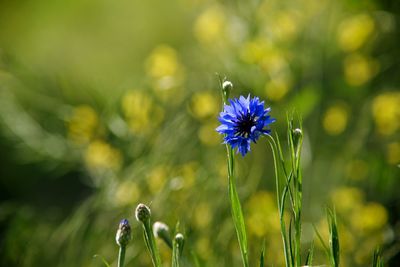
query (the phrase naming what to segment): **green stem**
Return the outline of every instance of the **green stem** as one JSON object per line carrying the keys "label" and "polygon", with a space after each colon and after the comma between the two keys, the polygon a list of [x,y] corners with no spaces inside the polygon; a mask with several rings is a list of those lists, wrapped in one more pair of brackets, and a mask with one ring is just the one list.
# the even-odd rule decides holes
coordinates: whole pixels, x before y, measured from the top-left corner
{"label": "green stem", "polygon": [[244,267],[249,267],[248,258],[248,249],[247,238],[244,220],[243,213],[240,202],[238,194],[236,188],[234,173],[234,156],[232,148],[227,144],[228,170],[228,188],[231,206],[231,211],[233,220],[239,243],[243,264]]}
{"label": "green stem", "polygon": [[279,172],[278,168],[277,151],[277,146],[275,141],[272,136],[268,135],[267,135],[270,146],[272,151],[274,163],[275,175],[276,190],[277,204],[278,206],[280,223],[282,240],[284,249],[285,263],[287,267],[291,266],[289,259],[290,254],[288,250],[287,238],[286,233],[286,228],[284,220],[284,205],[285,201],[286,193],[288,189],[288,185],[286,185],[286,189],[283,195],[282,196],[282,201],[280,198],[280,189]]}
{"label": "green stem", "polygon": [[143,223],[144,233],[146,244],[150,253],[152,261],[154,267],[160,267],[161,265],[161,260],[159,254],[157,245],[155,241],[155,239],[152,232],[151,227],[150,219]]}
{"label": "green stem", "polygon": [[126,247],[124,246],[120,246],[118,258],[118,267],[123,267],[124,265],[125,257]]}

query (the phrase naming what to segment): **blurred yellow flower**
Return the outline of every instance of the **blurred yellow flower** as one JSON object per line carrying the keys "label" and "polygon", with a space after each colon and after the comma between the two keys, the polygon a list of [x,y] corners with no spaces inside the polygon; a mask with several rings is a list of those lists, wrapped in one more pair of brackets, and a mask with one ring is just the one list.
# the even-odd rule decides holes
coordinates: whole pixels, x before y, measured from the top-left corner
{"label": "blurred yellow flower", "polygon": [[361,47],[365,43],[375,30],[375,24],[373,19],[370,15],[366,14],[361,14],[352,17],[345,20],[339,25],[337,39],[338,43],[342,50],[347,52],[354,51]]}
{"label": "blurred yellow flower", "polygon": [[193,116],[199,119],[204,119],[212,117],[216,117],[218,114],[218,97],[208,92],[200,92],[194,94],[191,99],[190,109],[192,112]]}
{"label": "blurred yellow flower", "polygon": [[123,182],[119,184],[116,190],[115,197],[116,198],[113,198],[118,206],[124,206],[131,205],[139,200],[140,194],[140,189],[137,183],[133,181],[128,180]]}
{"label": "blurred yellow flower", "polygon": [[355,187],[342,187],[337,189],[331,193],[331,199],[338,213],[343,214],[348,214],[352,213],[354,209],[359,209],[363,204],[364,200],[364,196],[363,192],[359,189]]}
{"label": "blurred yellow flower", "polygon": [[117,171],[120,169],[122,162],[122,156],[119,150],[118,150],[107,143],[101,140],[95,140],[89,144],[85,152],[84,159],[87,166],[89,170],[94,171],[103,171],[108,170]]}
{"label": "blurred yellow flower", "polygon": [[284,98],[291,88],[291,82],[288,78],[282,77],[280,77],[276,79],[273,79],[265,84],[265,92],[268,100],[274,101],[278,101]]}
{"label": "blurred yellow flower", "polygon": [[155,88],[160,94],[164,91],[167,91],[178,86],[182,83],[183,79],[183,67],[178,58],[176,50],[169,46],[165,45],[159,45],[153,50],[149,56],[146,61],[146,67],[147,75],[152,78],[153,84]]}
{"label": "blurred yellow flower", "polygon": [[161,165],[156,167],[151,170],[150,171],[146,180],[149,188],[150,192],[154,194],[158,193],[164,186],[167,179],[168,172],[168,168],[163,165]]}
{"label": "blurred yellow flower", "polygon": [[205,202],[198,204],[195,209],[195,212],[193,218],[193,223],[197,228],[202,229],[207,227],[210,223],[212,218],[212,214],[211,210],[212,210],[211,206],[206,202]]}
{"label": "blurred yellow flower", "polygon": [[68,128],[68,137],[74,142],[80,144],[85,144],[89,142],[94,136],[97,129],[99,125],[99,119],[94,109],[87,105],[82,105],[74,108],[72,116],[69,120],[67,124]]}
{"label": "blurred yellow flower", "polygon": [[328,108],[323,117],[323,126],[326,132],[331,135],[338,135],[340,134],[346,129],[348,120],[348,113],[344,105],[340,104],[335,104]]}
{"label": "blurred yellow flower", "polygon": [[372,111],[374,120],[380,134],[385,135],[390,135],[394,133],[399,130],[400,126],[400,92],[386,92],[381,94],[374,98],[372,105]]}
{"label": "blurred yellow flower", "polygon": [[199,128],[198,135],[199,138],[202,143],[209,146],[214,146],[218,144],[222,143],[222,141],[219,135],[216,131],[217,126],[218,126],[214,120],[213,122],[204,124]]}
{"label": "blurred yellow flower", "polygon": [[280,226],[279,221],[279,217],[274,198],[273,194],[266,191],[261,191],[253,194],[246,204],[247,212],[246,216],[249,229],[249,233],[256,235],[258,237],[262,237],[266,235],[270,235],[274,233],[279,233]]}
{"label": "blurred yellow flower", "polygon": [[202,236],[196,241],[195,245],[196,251],[199,255],[203,255],[206,259],[209,259],[211,257],[212,253],[210,242],[210,240],[206,237]]}
{"label": "blurred yellow flower", "polygon": [[364,84],[370,80],[379,70],[379,63],[376,61],[359,54],[351,54],[345,58],[344,63],[344,72],[347,83],[353,86],[359,86]]}
{"label": "blurred yellow flower", "polygon": [[398,142],[393,142],[387,145],[387,159],[390,164],[400,164],[400,143]]}
{"label": "blurred yellow flower", "polygon": [[130,130],[134,133],[138,134],[145,133],[150,130],[156,127],[162,121],[164,114],[162,109],[154,104],[152,98],[147,94],[143,91],[137,90],[131,90],[123,97],[122,102],[122,110],[127,120]]}
{"label": "blurred yellow flower", "polygon": [[[267,55],[271,55],[272,53],[272,49],[271,44],[264,39],[262,38],[256,38],[245,43],[241,49],[240,53],[241,59],[247,63],[252,64],[257,64],[263,60]],[[265,64],[266,66],[269,64]]]}
{"label": "blurred yellow flower", "polygon": [[212,6],[207,9],[202,13],[199,16],[196,20],[194,26],[194,35],[201,43],[206,44],[212,44],[218,41],[224,41],[226,38],[226,19],[223,10],[220,6]]}
{"label": "blurred yellow flower", "polygon": [[388,215],[386,210],[381,204],[372,202],[363,206],[359,209],[354,210],[351,216],[351,222],[354,228],[363,231],[367,232],[375,231],[380,229],[386,225],[388,219]]}
{"label": "blurred yellow flower", "polygon": [[292,11],[288,11],[284,10],[286,11],[281,11],[274,15],[274,17],[269,27],[273,33],[274,36],[279,40],[284,41],[288,41],[294,38],[298,32],[300,24],[299,21],[298,17],[296,13]]}

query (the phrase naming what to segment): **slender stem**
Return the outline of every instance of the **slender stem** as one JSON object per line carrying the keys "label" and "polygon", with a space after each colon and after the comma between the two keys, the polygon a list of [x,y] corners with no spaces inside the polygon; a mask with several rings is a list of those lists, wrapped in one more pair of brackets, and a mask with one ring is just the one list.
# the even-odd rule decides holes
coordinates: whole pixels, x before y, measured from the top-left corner
{"label": "slender stem", "polygon": [[118,258],[118,267],[124,267],[125,255],[126,250],[126,246],[120,246]]}
{"label": "slender stem", "polygon": [[286,228],[284,220],[284,214],[283,214],[286,192],[283,196],[282,200],[281,202],[280,195],[280,188],[279,173],[278,169],[277,152],[277,146],[275,141],[272,136],[268,135],[267,135],[270,146],[272,151],[274,162],[275,175],[276,191],[277,203],[279,211],[279,216],[281,229],[281,233],[283,245],[284,249],[285,263],[287,267],[292,266],[290,265],[287,239],[286,232]]}
{"label": "slender stem", "polygon": [[243,214],[239,198],[236,188],[234,173],[234,156],[233,149],[227,144],[228,170],[228,188],[231,206],[231,211],[240,248],[242,256],[243,266],[248,267],[249,265],[248,260],[247,243],[247,239],[245,226],[244,221]]}
{"label": "slender stem", "polygon": [[143,223],[145,239],[152,259],[153,265],[155,267],[160,267],[161,265],[161,260],[159,254],[158,248],[154,237],[151,229],[151,225],[150,220],[147,220],[147,221]]}

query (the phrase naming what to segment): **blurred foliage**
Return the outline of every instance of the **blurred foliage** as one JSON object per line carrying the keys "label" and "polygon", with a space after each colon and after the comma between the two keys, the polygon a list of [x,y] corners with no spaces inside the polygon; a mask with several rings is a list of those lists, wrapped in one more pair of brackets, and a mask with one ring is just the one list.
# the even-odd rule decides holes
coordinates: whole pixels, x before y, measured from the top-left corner
{"label": "blurred foliage", "polygon": [[[235,1],[190,0],[150,1],[21,1],[0,2],[0,237],[0,264],[6,266],[103,266],[93,255],[100,254],[115,266],[118,248],[113,239],[121,218],[128,217],[132,222],[133,239],[127,251],[126,266],[150,266],[150,259],[146,253],[139,225],[133,219],[133,209],[139,201],[150,204],[154,220],[163,220],[172,228],[178,220],[187,237],[184,255],[189,263],[194,252],[204,266],[234,266],[241,262],[229,211],[226,171],[225,151],[215,130],[221,103],[215,71],[227,76],[234,84],[234,96],[251,93],[267,100],[277,121],[272,130],[284,134],[286,112],[294,109],[304,120],[303,178],[304,182],[304,221],[303,242],[307,248],[314,238],[312,224],[316,224],[327,237],[327,226],[318,222],[324,219],[324,205],[331,202],[337,209],[343,266],[365,266],[371,263],[376,245],[383,246],[383,258],[393,267],[399,262],[400,212],[399,188],[400,160],[400,53],[399,2],[395,1],[328,1],[269,1],[265,0]],[[249,237],[251,266],[256,264],[263,238],[266,238],[266,265],[282,266],[283,258],[274,193],[271,153],[263,141],[245,158],[238,157],[238,187],[243,203]],[[322,251],[317,244],[315,264],[327,263]],[[167,264],[170,260],[170,251],[160,243],[161,255]]]}

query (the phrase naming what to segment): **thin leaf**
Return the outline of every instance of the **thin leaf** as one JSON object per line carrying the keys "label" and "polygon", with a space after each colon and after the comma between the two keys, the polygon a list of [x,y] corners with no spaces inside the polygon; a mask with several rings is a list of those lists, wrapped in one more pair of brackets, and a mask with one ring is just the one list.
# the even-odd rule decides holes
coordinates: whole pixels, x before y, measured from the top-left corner
{"label": "thin leaf", "polygon": [[339,266],[340,260],[340,249],[338,232],[337,227],[336,215],[335,211],[328,209],[327,212],[329,227],[330,238],[329,243],[330,243],[331,261],[332,266],[337,267]]}
{"label": "thin leaf", "polygon": [[244,267],[249,267],[248,260],[248,247],[247,238],[244,220],[243,214],[238,194],[236,188],[234,177],[234,157],[232,148],[227,144],[228,168],[228,186],[229,196],[231,204],[231,211],[234,224],[237,235],[243,263]]}
{"label": "thin leaf", "polygon": [[312,265],[313,258],[314,248],[314,242],[312,242],[311,245],[310,249],[308,251],[305,263],[305,265],[310,266]]}
{"label": "thin leaf", "polygon": [[105,259],[105,258],[100,255],[97,254],[92,257],[94,258],[98,258],[103,262],[106,267],[110,267],[110,265]]}
{"label": "thin leaf", "polygon": [[264,238],[263,242],[260,255],[260,267],[264,267],[265,261],[265,240]]}
{"label": "thin leaf", "polygon": [[314,224],[313,223],[313,227],[316,234],[318,238],[324,249],[324,251],[326,254],[329,259],[330,252],[328,247],[325,243],[322,237],[318,231]]}

